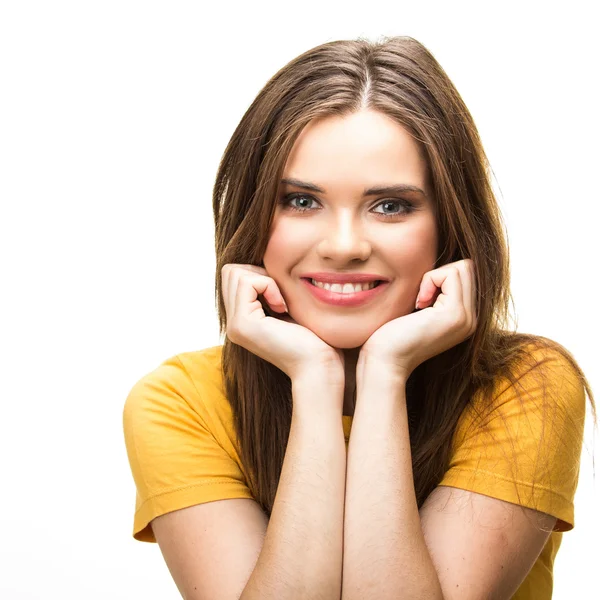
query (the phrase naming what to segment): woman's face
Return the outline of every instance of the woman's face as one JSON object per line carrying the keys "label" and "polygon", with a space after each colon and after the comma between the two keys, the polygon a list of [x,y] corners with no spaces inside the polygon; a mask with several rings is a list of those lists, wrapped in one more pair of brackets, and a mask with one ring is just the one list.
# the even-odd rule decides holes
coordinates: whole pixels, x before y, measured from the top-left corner
{"label": "woman's face", "polygon": [[[285,166],[283,179],[296,179],[296,184],[281,182],[263,266],[280,288],[292,318],[335,348],[355,348],[361,346],[383,323],[413,312],[421,279],[426,272],[434,268],[437,255],[437,234],[433,199],[427,185],[427,168],[416,142],[404,128],[381,112],[364,110],[344,117],[333,116],[313,121],[306,126],[296,141]],[[340,274],[367,273],[389,281],[367,301],[355,306],[331,304],[316,298],[304,277],[314,272]],[[418,187],[421,191],[390,191],[364,195],[365,189],[398,186]],[[319,187],[321,191],[304,189],[299,182]]]}

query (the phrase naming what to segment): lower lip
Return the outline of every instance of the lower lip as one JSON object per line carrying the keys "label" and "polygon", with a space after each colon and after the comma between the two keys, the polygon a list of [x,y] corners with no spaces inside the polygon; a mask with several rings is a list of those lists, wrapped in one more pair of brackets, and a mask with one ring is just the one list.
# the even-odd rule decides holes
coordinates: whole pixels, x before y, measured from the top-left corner
{"label": "lower lip", "polygon": [[375,287],[369,290],[344,294],[330,291],[313,285],[309,279],[301,279],[313,295],[319,300],[325,303],[338,306],[351,307],[363,305],[378,296],[387,286],[389,282],[382,282]]}

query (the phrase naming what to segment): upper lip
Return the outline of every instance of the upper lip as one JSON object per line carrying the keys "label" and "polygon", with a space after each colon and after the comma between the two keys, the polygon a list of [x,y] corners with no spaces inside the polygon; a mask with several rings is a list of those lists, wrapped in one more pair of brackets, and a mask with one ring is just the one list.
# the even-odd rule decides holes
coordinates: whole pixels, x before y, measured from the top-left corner
{"label": "upper lip", "polygon": [[301,275],[301,278],[308,278],[327,283],[362,283],[376,281],[388,281],[386,277],[377,274],[365,273],[343,273],[321,272],[317,272],[313,273],[308,273]]}

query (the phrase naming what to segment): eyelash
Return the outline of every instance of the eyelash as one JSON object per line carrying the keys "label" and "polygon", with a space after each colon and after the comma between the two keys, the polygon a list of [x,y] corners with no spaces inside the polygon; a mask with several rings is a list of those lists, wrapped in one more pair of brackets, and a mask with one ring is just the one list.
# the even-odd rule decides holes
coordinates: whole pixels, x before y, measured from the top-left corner
{"label": "eyelash", "polygon": [[[397,204],[403,207],[404,211],[400,213],[389,214],[381,213],[374,213],[382,216],[385,219],[393,219],[410,214],[415,210],[414,204],[405,199],[385,199],[378,203],[376,206],[386,203],[392,203]],[[316,202],[316,201],[312,196],[302,193],[292,193],[286,195],[281,198],[280,203],[286,208],[300,213],[313,210],[309,208],[299,208],[295,207],[290,204],[291,200],[299,198],[307,198]]]}

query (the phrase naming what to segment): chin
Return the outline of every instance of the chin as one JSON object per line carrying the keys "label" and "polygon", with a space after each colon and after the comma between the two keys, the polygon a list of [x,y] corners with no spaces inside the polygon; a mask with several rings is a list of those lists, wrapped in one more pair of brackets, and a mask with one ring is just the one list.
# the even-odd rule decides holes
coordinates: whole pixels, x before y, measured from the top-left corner
{"label": "chin", "polygon": [[379,323],[370,325],[364,324],[359,328],[347,326],[342,327],[331,321],[325,322],[296,322],[309,329],[331,347],[339,349],[349,349],[361,347],[379,327]]}

